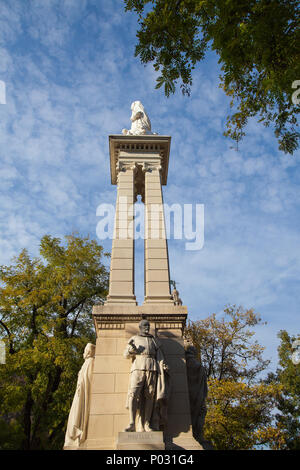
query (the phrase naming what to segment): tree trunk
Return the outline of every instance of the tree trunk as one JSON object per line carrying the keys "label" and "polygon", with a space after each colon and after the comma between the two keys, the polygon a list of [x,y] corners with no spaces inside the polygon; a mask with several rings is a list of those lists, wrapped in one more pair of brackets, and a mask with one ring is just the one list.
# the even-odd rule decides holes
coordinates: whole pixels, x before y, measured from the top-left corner
{"label": "tree trunk", "polygon": [[31,445],[35,447],[39,447],[40,443],[39,433],[41,432],[41,426],[43,419],[46,415],[49,406],[53,400],[53,395],[59,386],[62,372],[62,370],[58,365],[55,369],[54,374],[49,374],[48,379],[48,383],[46,391],[40,407],[36,414],[33,426],[32,434]]}
{"label": "tree trunk", "polygon": [[34,403],[32,398],[31,391],[32,390],[28,390],[24,407],[24,411],[23,424],[25,437],[22,443],[22,449],[25,450],[30,450],[31,448],[31,416],[33,403]]}

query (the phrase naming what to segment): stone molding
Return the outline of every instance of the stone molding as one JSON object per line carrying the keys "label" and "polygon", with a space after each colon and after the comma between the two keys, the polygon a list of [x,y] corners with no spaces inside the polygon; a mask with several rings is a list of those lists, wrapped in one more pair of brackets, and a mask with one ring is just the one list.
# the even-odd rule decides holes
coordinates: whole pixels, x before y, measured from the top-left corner
{"label": "stone molding", "polygon": [[186,324],[187,312],[187,308],[184,306],[165,305],[137,306],[113,305],[105,304],[94,306],[92,314],[96,330],[121,330],[125,329],[125,324],[132,323],[138,323],[145,318],[151,323],[156,331],[161,330],[179,329],[183,332]]}
{"label": "stone molding", "polygon": [[166,315],[168,314],[148,314],[146,315],[141,313],[139,314],[97,314],[93,313],[93,317],[96,330],[118,330],[125,329],[125,324],[130,323],[138,323],[146,317],[149,322],[154,325],[155,331],[162,330],[180,329],[183,333],[185,327],[187,314],[178,315],[174,314]]}

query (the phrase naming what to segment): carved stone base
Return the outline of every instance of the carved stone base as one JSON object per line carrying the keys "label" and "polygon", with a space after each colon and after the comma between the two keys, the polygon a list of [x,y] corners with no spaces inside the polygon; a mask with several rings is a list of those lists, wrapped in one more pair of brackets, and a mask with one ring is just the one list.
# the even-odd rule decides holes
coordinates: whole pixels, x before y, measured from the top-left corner
{"label": "carved stone base", "polygon": [[77,446],[65,446],[64,445],[63,450],[81,450],[81,448]]}
{"label": "carved stone base", "polygon": [[150,432],[119,432],[116,444],[116,449],[119,450],[165,450],[165,446],[163,438],[163,433],[160,431],[154,431]]}

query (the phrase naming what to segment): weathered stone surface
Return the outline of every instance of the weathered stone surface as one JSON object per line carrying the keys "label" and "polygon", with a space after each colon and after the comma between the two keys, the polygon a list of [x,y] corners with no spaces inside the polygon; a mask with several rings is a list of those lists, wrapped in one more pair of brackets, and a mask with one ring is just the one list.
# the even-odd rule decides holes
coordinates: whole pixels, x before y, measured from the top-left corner
{"label": "weathered stone surface", "polygon": [[118,437],[116,447],[117,450],[164,450],[165,446],[162,432],[157,431],[155,432],[122,432],[118,433]]}

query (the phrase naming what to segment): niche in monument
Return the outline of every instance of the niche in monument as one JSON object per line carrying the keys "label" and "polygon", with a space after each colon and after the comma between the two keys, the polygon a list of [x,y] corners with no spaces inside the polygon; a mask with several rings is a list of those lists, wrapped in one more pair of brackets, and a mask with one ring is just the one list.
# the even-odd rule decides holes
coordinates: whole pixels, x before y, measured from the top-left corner
{"label": "niche in monument", "polygon": [[[82,449],[124,450],[135,449],[187,449],[202,450],[201,446],[193,434],[190,404],[189,385],[197,382],[197,368],[194,363],[189,380],[184,347],[184,332],[187,316],[187,307],[183,306],[177,290],[170,291],[169,261],[164,216],[162,186],[167,184],[171,137],[152,133],[149,117],[140,101],[135,101],[131,107],[131,129],[123,129],[122,134],[109,136],[111,183],[117,187],[116,214],[111,258],[109,292],[104,305],[95,305],[92,312],[97,338],[91,380],[86,429],[81,431],[85,437],[76,447]],[[144,262],[144,299],[141,305],[137,304],[135,293],[134,276],[135,255],[133,206],[139,195],[145,209]],[[205,396],[197,413],[202,413],[200,420],[192,420],[197,423],[197,436],[201,434],[198,423],[203,422],[205,414]],[[201,369],[201,388],[205,391],[203,373]],[[191,398],[196,394],[193,387]],[[73,448],[68,440],[68,448]]]}

